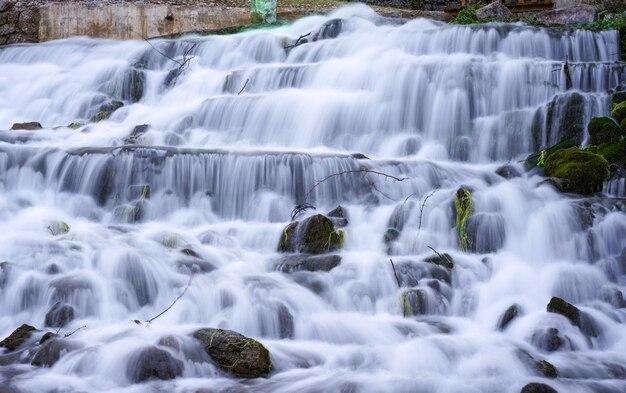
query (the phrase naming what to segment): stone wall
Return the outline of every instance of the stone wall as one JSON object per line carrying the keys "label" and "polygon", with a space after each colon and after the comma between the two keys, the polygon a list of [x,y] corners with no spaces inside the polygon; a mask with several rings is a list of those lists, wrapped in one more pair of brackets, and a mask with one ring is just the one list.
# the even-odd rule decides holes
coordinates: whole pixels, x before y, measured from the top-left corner
{"label": "stone wall", "polygon": [[33,42],[38,42],[39,38],[39,23],[40,17],[38,8],[25,6],[21,3],[9,0],[0,0],[0,45],[4,45],[16,43]]}

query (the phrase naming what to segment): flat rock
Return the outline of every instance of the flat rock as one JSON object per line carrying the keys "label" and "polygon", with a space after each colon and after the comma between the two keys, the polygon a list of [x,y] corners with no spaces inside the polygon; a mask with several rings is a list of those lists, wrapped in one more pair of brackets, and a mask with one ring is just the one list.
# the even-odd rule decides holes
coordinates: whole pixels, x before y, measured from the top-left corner
{"label": "flat rock", "polygon": [[577,5],[575,6],[562,8],[553,10],[543,11],[535,14],[536,19],[543,24],[548,25],[562,25],[585,24],[592,24],[597,18],[597,8],[591,5]]}
{"label": "flat rock", "polygon": [[512,15],[511,11],[499,1],[496,1],[486,6],[481,8],[476,11],[476,17],[481,20],[490,19],[496,21],[505,21],[511,17]]}

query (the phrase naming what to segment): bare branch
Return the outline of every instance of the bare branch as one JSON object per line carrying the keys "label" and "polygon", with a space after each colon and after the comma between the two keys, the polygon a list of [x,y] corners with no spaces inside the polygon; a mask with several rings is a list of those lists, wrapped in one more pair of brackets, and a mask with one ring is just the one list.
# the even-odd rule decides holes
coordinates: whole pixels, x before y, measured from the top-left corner
{"label": "bare branch", "polygon": [[394,276],[396,280],[397,286],[398,284],[398,288],[401,288],[401,283],[395,267],[393,260],[390,257],[390,262],[393,270]]}
{"label": "bare branch", "polygon": [[439,188],[435,188],[430,194],[426,196],[420,206],[419,224],[418,227],[418,234],[421,229],[422,223],[422,219],[423,213],[427,200],[431,197],[437,192]]}
{"label": "bare branch", "polygon": [[432,247],[427,245],[428,248],[434,252],[442,259],[449,262],[452,262],[448,257],[443,255],[436,250]]}
{"label": "bare branch", "polygon": [[[170,306],[165,309],[157,315],[154,317],[147,320],[146,319],[146,323],[150,324],[151,323],[171,309],[177,302],[179,300],[183,297],[190,286],[194,277],[195,273],[192,273],[188,282],[181,293],[177,296]],[[137,323],[137,320],[133,322]]]}
{"label": "bare branch", "polygon": [[291,221],[294,221],[295,219],[298,215],[306,210],[312,209],[316,209],[315,208],[314,206],[310,204],[305,203],[303,204],[298,204],[292,211],[291,217]]}
{"label": "bare branch", "polygon": [[308,199],[310,195],[319,185],[328,180],[335,177],[342,176],[347,174],[356,173],[373,174],[381,176],[395,180],[401,182],[410,179],[408,178],[401,178],[381,172],[372,170],[364,169],[360,169],[356,170],[349,170],[336,173],[327,176],[321,180],[317,181],[313,186],[306,194],[304,198],[305,204]]}
{"label": "bare branch", "polygon": [[299,45],[301,40],[307,37],[312,33],[310,32],[308,33],[300,36],[293,45],[286,46],[284,49],[290,49],[294,48]]}
{"label": "bare branch", "polygon": [[247,85],[249,81],[249,79],[247,79],[245,83],[241,89],[238,93],[237,95],[239,95],[243,92]]}
{"label": "bare branch", "polygon": [[78,328],[71,332],[64,335],[64,338],[70,337],[71,336],[80,330],[86,328],[87,326],[85,325],[83,326],[82,326]]}
{"label": "bare branch", "polygon": [[144,39],[144,41],[148,43],[152,48],[154,50],[158,53],[162,55],[164,57],[178,64],[182,67],[183,65],[183,63],[169,56],[162,52],[153,45],[148,39]]}

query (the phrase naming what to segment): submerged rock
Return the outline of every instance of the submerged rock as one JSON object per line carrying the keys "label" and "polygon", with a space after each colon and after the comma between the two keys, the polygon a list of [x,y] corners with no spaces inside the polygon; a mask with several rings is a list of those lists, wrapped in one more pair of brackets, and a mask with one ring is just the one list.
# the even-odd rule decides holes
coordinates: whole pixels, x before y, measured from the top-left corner
{"label": "submerged rock", "polygon": [[545,172],[547,176],[560,178],[569,181],[565,185],[565,189],[560,191],[582,194],[591,194],[601,189],[603,183],[609,176],[609,170],[608,163],[602,156],[583,150],[574,147],[567,149],[559,150],[548,156],[545,161]]}
{"label": "submerged rock", "polygon": [[348,225],[348,219],[347,214],[344,208],[340,205],[333,209],[332,211],[328,212],[326,216],[329,217],[336,227],[344,227]]}
{"label": "submerged rock", "polygon": [[504,313],[500,318],[498,322],[498,330],[505,330],[512,321],[522,314],[522,310],[520,306],[516,304],[514,304],[507,308],[507,309]]}
{"label": "submerged rock", "polygon": [[523,387],[520,393],[558,393],[557,391],[548,385],[541,383],[529,383]]}
{"label": "submerged rock", "polygon": [[149,130],[150,126],[147,124],[142,124],[144,125],[139,125],[135,126],[128,137],[124,139],[124,144],[129,145],[137,144],[141,141],[141,137]]}
{"label": "submerged rock", "polygon": [[0,347],[4,347],[9,351],[14,351],[27,341],[31,337],[32,333],[38,330],[34,327],[26,324],[23,324],[15,330],[7,337],[4,340],[0,341]]}
{"label": "submerged rock", "polygon": [[300,222],[296,221],[289,224],[285,227],[278,246],[278,251],[285,252],[297,252],[315,255],[335,251],[343,246],[344,233],[341,231],[336,230],[332,221],[328,218],[320,214],[318,214],[307,218]]}
{"label": "submerged rock", "polygon": [[595,117],[597,118],[592,118],[588,125],[588,131],[590,138],[590,144],[594,145],[609,144],[616,144],[624,133],[619,125],[613,119],[606,117]]}
{"label": "submerged rock", "polygon": [[129,361],[127,368],[127,377],[131,382],[136,383],[151,379],[156,379],[165,380],[174,379],[182,375],[184,365],[181,360],[176,359],[166,350],[155,347],[149,347],[144,349],[135,356],[133,360]]}
{"label": "submerged rock", "polygon": [[553,313],[560,314],[569,320],[573,325],[578,327],[583,333],[589,336],[596,337],[599,335],[599,330],[592,318],[578,309],[578,308],[558,297],[552,297],[547,306],[547,311]]}
{"label": "submerged rock", "polygon": [[31,363],[33,365],[41,367],[52,367],[63,355],[79,348],[78,345],[67,340],[58,338],[50,338],[38,349]]}
{"label": "submerged rock", "polygon": [[534,332],[531,338],[531,342],[538,348],[545,351],[550,352],[556,351],[562,347],[565,343],[565,341],[559,334],[559,330],[555,328],[550,328]]}
{"label": "submerged rock", "polygon": [[101,105],[98,111],[90,120],[92,122],[99,122],[108,119],[117,109],[121,108],[124,104],[120,101],[112,101],[108,103]]}
{"label": "submerged rock", "polygon": [[43,128],[41,124],[38,122],[26,122],[22,123],[14,123],[11,128],[11,130],[25,130],[29,131],[41,129]]}
{"label": "submerged rock", "polygon": [[425,262],[430,263],[437,265],[442,266],[449,269],[453,269],[454,267],[454,259],[448,253],[444,253],[442,254],[438,254],[428,257],[424,260]]}
{"label": "submerged rock", "polygon": [[401,234],[399,230],[395,228],[388,228],[385,233],[383,237],[383,240],[386,245],[395,241],[399,238]]}
{"label": "submerged rock", "polygon": [[74,319],[74,315],[75,311],[73,307],[65,303],[57,302],[50,309],[47,313],[45,317],[45,326],[58,328],[63,327],[69,323]]}
{"label": "submerged rock", "polygon": [[325,39],[330,39],[338,37],[342,31],[343,27],[343,19],[331,19],[323,24],[318,32],[313,35],[312,41],[315,41]]}
{"label": "submerged rock", "polygon": [[220,329],[204,328],[193,333],[193,337],[200,341],[205,351],[221,369],[239,377],[250,378],[255,378],[267,375],[271,371],[272,367],[269,351],[259,342],[233,331]]}
{"label": "submerged rock", "polygon": [[554,378],[558,377],[558,371],[554,365],[549,362],[545,360],[538,360],[534,358],[531,354],[524,350],[520,349],[517,352],[519,359],[524,363],[539,374],[547,378]]}
{"label": "submerged rock", "polygon": [[70,226],[66,223],[62,221],[57,221],[50,223],[47,228],[50,233],[54,236],[62,235],[63,234],[67,234],[70,230]]}
{"label": "submerged rock", "polygon": [[307,271],[311,272],[318,271],[323,271],[327,272],[338,266],[341,262],[341,257],[338,255],[334,255],[290,255],[282,258],[276,266],[276,270],[285,273],[290,273],[300,271]]}
{"label": "submerged rock", "polygon": [[500,176],[508,180],[516,177],[520,177],[522,175],[521,174],[513,165],[507,164],[496,169],[495,173]]}

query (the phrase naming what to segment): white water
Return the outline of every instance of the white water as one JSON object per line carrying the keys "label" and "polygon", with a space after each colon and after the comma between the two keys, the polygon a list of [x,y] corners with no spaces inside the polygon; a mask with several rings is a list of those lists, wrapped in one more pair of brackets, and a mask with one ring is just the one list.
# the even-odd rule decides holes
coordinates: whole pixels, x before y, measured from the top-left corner
{"label": "white water", "polygon": [[[81,348],[66,354],[50,369],[21,365],[0,365],[0,383],[23,392],[194,392],[199,391],[308,392],[518,392],[525,383],[544,379],[520,360],[519,348],[556,365],[560,378],[547,382],[561,392],[626,392],[626,308],[609,295],[626,291],[626,219],[623,200],[596,197],[588,209],[580,199],[559,194],[532,174],[505,181],[493,171],[508,160],[522,172],[519,161],[532,151],[559,141],[553,129],[561,123],[563,108],[557,102],[550,125],[547,106],[556,97],[567,97],[562,66],[566,56],[571,64],[573,89],[584,97],[584,119],[608,113],[608,89],[626,82],[626,66],[617,62],[618,33],[539,29],[521,25],[456,27],[418,18],[403,24],[381,18],[365,6],[351,6],[326,17],[314,16],[274,30],[153,42],[159,50],[178,60],[196,42],[189,66],[172,87],[163,87],[166,76],[176,65],[144,43],[78,39],[0,49],[0,131],[0,226],[0,261],[11,262],[0,277],[0,337],[25,322],[43,329],[45,312],[59,299],[76,307],[77,317],[62,333],[87,325],[69,338]],[[350,217],[341,264],[332,271],[289,275],[275,271],[277,242],[294,206],[317,181],[330,174],[363,167],[409,179],[401,182],[373,175],[350,174],[333,178],[316,188],[308,200],[323,214],[341,203]],[[197,358],[198,347],[188,333],[205,326],[229,328],[259,339],[271,351],[274,371],[267,379],[236,380]],[[125,372],[136,350],[155,343],[171,334],[183,344],[170,352],[184,363],[183,378],[132,385]],[[488,253],[463,253],[457,248],[452,195],[462,185],[473,188],[475,245]],[[390,256],[411,285],[429,289],[429,315],[403,318],[399,291],[389,261]],[[593,317],[601,331],[597,338],[589,338],[560,315],[545,312],[550,297],[559,295]],[[189,271],[179,267],[188,246],[217,269],[195,276],[185,296],[148,327],[134,325],[164,311],[189,280]],[[441,280],[439,294],[428,286],[432,265],[419,261],[432,254],[427,246],[452,254],[455,264],[449,284]],[[344,19],[341,35],[286,50],[282,48],[334,18]],[[552,353],[534,346],[534,332],[555,327],[569,344]],[[110,119],[74,130],[63,126],[75,121],[85,123],[110,98],[126,102]],[[128,222],[128,204],[139,197],[135,186],[151,185],[141,222]],[[126,81],[131,66],[145,73],[144,95],[134,104]],[[514,303],[524,311],[504,332],[495,329],[501,314]],[[382,239],[388,227],[399,220],[404,228],[388,254]],[[134,126],[151,125],[136,148],[121,148]],[[36,131],[8,131],[13,122],[39,121],[46,129]],[[68,222],[71,231],[54,237],[46,227],[57,221]],[[624,196],[624,183],[617,181],[606,187],[609,196]],[[284,308],[293,318],[293,336],[285,338]],[[581,222],[581,211],[594,210],[592,226]],[[420,201],[437,189],[425,206],[420,226]],[[354,152],[364,153],[370,160],[352,158]]]}

